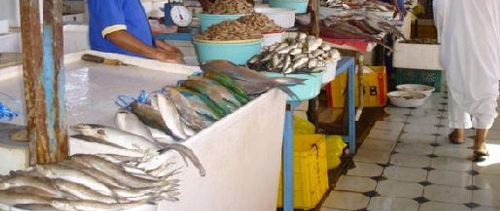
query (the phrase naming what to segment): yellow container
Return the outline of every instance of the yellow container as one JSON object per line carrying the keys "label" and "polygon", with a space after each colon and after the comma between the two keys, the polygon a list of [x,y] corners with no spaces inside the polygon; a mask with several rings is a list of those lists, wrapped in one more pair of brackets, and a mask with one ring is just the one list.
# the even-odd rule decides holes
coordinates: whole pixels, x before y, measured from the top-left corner
{"label": "yellow container", "polygon": [[[328,178],[326,154],[326,147],[325,136],[321,134],[311,134],[309,135],[294,135],[294,208],[308,210],[316,207],[328,189]],[[278,207],[282,207],[282,175],[280,179],[278,195]]]}
{"label": "yellow container", "polygon": [[[370,73],[364,73],[363,76],[364,95],[363,96],[363,106],[368,107],[382,107],[386,105],[387,101],[387,85],[386,66],[368,66],[374,72]],[[328,84],[327,91],[327,101],[328,107],[344,107],[344,103],[345,99],[344,95],[347,95],[347,77],[346,73],[342,73],[335,78],[332,82]],[[356,74],[355,79],[355,105],[359,107],[359,98],[358,77]]]}

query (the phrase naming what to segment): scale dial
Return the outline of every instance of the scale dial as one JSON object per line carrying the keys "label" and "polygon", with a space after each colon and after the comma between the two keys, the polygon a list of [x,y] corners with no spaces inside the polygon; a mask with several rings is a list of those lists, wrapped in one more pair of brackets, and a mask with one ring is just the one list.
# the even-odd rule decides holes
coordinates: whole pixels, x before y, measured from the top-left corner
{"label": "scale dial", "polygon": [[185,6],[175,5],[176,6],[172,6],[172,8],[170,12],[170,15],[173,23],[181,27],[187,27],[192,21],[192,15],[190,11]]}

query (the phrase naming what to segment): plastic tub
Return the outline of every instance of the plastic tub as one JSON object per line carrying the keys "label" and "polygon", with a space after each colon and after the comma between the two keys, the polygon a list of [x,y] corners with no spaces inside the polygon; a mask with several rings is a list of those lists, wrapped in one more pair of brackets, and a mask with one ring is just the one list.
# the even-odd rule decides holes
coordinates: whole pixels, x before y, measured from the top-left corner
{"label": "plastic tub", "polygon": [[278,42],[282,42],[284,37],[284,32],[277,32],[279,33],[274,33],[264,34],[264,39],[262,44],[263,48],[265,46],[269,46],[274,44]]}
{"label": "plastic tub", "polygon": [[269,3],[270,7],[277,8],[282,8],[291,9],[295,10],[295,13],[300,13],[298,14],[306,13],[307,10],[308,0],[269,0]]}
{"label": "plastic tub", "polygon": [[231,15],[211,14],[206,14],[202,13],[200,14],[199,15],[200,23],[200,27],[202,32],[206,30],[210,26],[216,24],[217,24],[226,20],[233,20],[237,19],[242,16],[247,15],[245,14],[235,14]]}
{"label": "plastic tub", "polygon": [[230,61],[238,65],[242,65],[246,64],[249,59],[253,56],[261,52],[261,47],[262,39],[252,39],[254,40],[230,41],[200,41],[194,40],[194,44],[199,63],[202,64],[207,61],[218,59],[222,59]]}
{"label": "plastic tub", "polygon": [[420,84],[403,84],[395,86],[397,87],[395,88],[400,91],[413,91],[422,93],[426,95],[426,96],[430,96],[435,90],[435,88],[434,87]]}
{"label": "plastic tub", "polygon": [[269,18],[273,20],[275,24],[281,27],[286,28],[290,28],[294,27],[295,21],[295,10],[291,9],[279,8],[273,8],[261,6],[256,6],[255,8],[255,12],[264,14]]}
{"label": "plastic tub", "polygon": [[399,107],[417,107],[421,106],[425,103],[425,99],[428,97],[424,94],[419,92],[405,91],[393,91],[386,94],[389,98],[391,103],[392,104]]}

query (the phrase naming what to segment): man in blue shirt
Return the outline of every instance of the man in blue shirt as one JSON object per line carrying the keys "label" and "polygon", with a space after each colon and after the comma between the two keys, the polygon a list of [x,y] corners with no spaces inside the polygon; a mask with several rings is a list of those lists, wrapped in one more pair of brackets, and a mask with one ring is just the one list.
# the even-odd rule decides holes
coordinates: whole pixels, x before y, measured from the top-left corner
{"label": "man in blue shirt", "polygon": [[91,49],[99,51],[117,53],[153,59],[166,62],[179,63],[184,63],[183,56],[179,49],[169,45],[162,41],[154,39],[151,30],[146,13],[139,0],[88,0],[89,26],[89,40]]}

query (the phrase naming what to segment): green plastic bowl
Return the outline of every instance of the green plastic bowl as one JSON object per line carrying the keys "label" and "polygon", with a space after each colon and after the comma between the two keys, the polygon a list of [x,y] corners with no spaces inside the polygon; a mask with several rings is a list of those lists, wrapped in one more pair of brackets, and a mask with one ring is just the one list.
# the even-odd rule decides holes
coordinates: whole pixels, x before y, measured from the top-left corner
{"label": "green plastic bowl", "polygon": [[295,10],[295,12],[300,14],[302,13],[306,13],[307,11],[308,0],[269,0],[269,6],[275,8],[282,8],[291,9]]}
{"label": "green plastic bowl", "polygon": [[202,64],[206,62],[211,60],[222,59],[230,61],[238,65],[242,65],[246,64],[249,59],[255,55],[261,53],[261,47],[262,39],[252,39],[254,40],[230,41],[200,41],[194,40],[194,44],[199,63]]}
{"label": "green plastic bowl", "polygon": [[233,20],[237,19],[242,16],[247,15],[245,14],[234,14],[230,15],[212,14],[203,14],[203,13],[199,15],[201,31],[202,32],[209,28],[212,25],[217,24],[224,21],[229,20]]}
{"label": "green plastic bowl", "polygon": [[[302,101],[311,99],[319,95],[321,89],[322,81],[322,73],[312,73],[310,74],[287,74],[286,77],[291,77],[296,78],[305,79],[304,83],[299,85],[289,86],[289,87],[294,94],[297,95],[298,99],[292,98],[289,96],[287,96],[287,101]],[[281,77],[285,77],[283,73],[276,73],[266,72],[264,73],[267,77],[274,78]]]}

